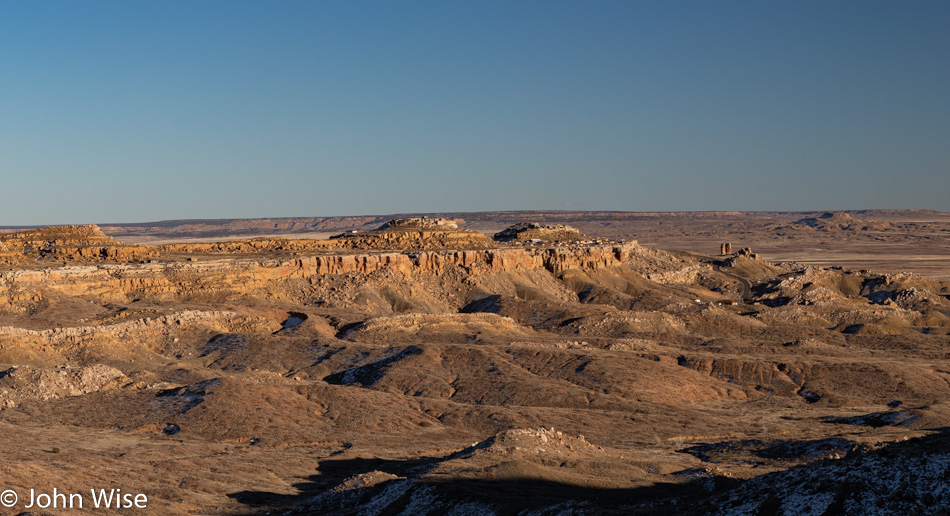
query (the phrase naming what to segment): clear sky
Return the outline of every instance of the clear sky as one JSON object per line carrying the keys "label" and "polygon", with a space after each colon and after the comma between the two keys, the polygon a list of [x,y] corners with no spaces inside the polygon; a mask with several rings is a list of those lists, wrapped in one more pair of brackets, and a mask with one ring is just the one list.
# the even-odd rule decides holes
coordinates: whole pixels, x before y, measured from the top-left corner
{"label": "clear sky", "polygon": [[165,219],[303,216],[524,209],[628,210],[633,211],[924,208],[950,210],[950,1],[521,1],[457,0],[405,1],[141,1],[0,1],[0,225],[152,221]]}

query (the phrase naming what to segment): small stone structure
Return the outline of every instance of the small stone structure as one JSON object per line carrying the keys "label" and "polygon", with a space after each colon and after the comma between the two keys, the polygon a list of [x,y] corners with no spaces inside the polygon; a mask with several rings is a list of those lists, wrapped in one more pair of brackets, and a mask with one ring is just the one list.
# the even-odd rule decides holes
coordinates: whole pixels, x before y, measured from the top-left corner
{"label": "small stone structure", "polygon": [[720,249],[720,255],[723,255],[732,254],[732,247],[731,243],[722,243]]}
{"label": "small stone structure", "polygon": [[747,247],[741,249],[736,253],[737,257],[746,257],[750,258],[754,260],[758,260],[760,256],[756,253],[752,252],[751,248]]}

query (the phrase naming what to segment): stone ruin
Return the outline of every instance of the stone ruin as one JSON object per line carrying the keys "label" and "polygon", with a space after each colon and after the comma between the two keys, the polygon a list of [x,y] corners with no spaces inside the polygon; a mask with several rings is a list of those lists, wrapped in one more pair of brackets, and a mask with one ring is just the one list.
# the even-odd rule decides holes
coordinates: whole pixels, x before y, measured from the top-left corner
{"label": "stone ruin", "polygon": [[720,247],[720,255],[725,255],[732,254],[732,244],[730,243],[722,243]]}
{"label": "stone ruin", "polygon": [[759,255],[752,252],[751,248],[747,247],[739,250],[736,254],[737,257],[746,257],[755,260],[759,260]]}

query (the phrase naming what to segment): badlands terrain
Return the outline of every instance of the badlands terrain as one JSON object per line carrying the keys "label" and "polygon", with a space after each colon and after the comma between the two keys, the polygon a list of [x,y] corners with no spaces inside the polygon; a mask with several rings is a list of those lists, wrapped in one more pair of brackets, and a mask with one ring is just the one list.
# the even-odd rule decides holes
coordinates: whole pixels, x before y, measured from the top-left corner
{"label": "badlands terrain", "polygon": [[104,488],[147,494],[149,514],[946,514],[950,507],[950,274],[947,258],[950,215],[930,210],[819,213],[720,213],[518,212],[216,221],[7,228],[0,237],[0,488],[18,493],[20,502],[5,513],[64,514],[70,509],[25,509],[31,489],[72,493]]}

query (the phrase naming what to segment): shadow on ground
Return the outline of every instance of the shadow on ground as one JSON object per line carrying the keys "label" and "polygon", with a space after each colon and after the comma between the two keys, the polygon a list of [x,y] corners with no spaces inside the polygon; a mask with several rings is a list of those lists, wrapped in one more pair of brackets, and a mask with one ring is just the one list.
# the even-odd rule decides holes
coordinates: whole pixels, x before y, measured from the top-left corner
{"label": "shadow on ground", "polygon": [[[300,494],[286,495],[263,491],[241,491],[228,496],[249,507],[245,514],[310,514],[443,514],[454,508],[465,507],[473,511],[489,509],[497,514],[515,514],[525,511],[540,511],[533,514],[559,513],[568,508],[596,514],[644,514],[675,511],[676,506],[709,496],[712,485],[715,493],[736,486],[739,482],[723,477],[705,478],[703,482],[685,483],[660,483],[647,487],[632,489],[608,489],[576,486],[548,480],[531,478],[512,478],[496,480],[468,479],[455,479],[448,481],[426,481],[413,479],[444,459],[434,458],[400,461],[356,458],[321,461],[319,468],[321,473],[310,477],[308,481],[295,485]],[[372,477],[381,478],[381,473],[395,476],[375,483]],[[345,482],[354,488],[347,490],[337,489]],[[362,487],[356,488],[361,477],[367,477]]]}
{"label": "shadow on ground", "polygon": [[[319,465],[320,473],[297,485],[298,494],[288,495],[262,491],[241,491],[228,496],[247,506],[247,514],[314,514],[342,515],[355,514],[444,514],[455,508],[461,514],[664,514],[727,513],[737,509],[738,502],[756,514],[786,514],[785,498],[813,496],[827,505],[822,514],[844,514],[861,507],[861,500],[895,510],[937,509],[950,510],[950,498],[924,493],[930,483],[942,483],[950,474],[950,430],[943,428],[927,436],[892,443],[875,450],[857,448],[842,459],[822,460],[757,477],[745,482],[701,470],[681,472],[682,483],[660,483],[635,489],[610,489],[578,486],[537,478],[422,480],[416,479],[446,458],[442,457],[407,460],[392,460],[357,458],[324,460]],[[900,491],[888,486],[894,482],[914,489]],[[812,486],[807,491],[796,493],[802,485]],[[815,442],[802,442],[800,446],[811,446]]]}

